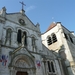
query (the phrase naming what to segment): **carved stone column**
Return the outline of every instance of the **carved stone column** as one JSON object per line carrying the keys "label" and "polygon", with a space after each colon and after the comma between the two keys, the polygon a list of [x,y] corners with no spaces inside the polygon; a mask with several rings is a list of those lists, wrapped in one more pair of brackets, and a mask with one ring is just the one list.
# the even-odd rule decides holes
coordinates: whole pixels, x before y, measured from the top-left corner
{"label": "carved stone column", "polygon": [[16,75],[15,72],[14,68],[12,66],[10,69],[10,75]]}
{"label": "carved stone column", "polygon": [[37,75],[34,73],[37,73],[33,70],[29,70],[31,71],[28,71],[28,75]]}

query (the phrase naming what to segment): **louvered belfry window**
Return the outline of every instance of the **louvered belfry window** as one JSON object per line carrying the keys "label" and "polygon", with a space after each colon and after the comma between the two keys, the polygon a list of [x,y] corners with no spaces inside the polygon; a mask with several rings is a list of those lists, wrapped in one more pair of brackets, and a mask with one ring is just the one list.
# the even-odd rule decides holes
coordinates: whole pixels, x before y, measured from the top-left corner
{"label": "louvered belfry window", "polygon": [[52,37],[53,43],[57,41],[56,35],[54,34],[52,34]]}
{"label": "louvered belfry window", "polygon": [[51,36],[48,36],[47,41],[48,45],[50,45],[56,42],[57,42],[57,38],[55,34],[53,32]]}
{"label": "louvered belfry window", "polygon": [[52,42],[51,37],[48,37],[47,41],[49,46],[50,44],[51,46]]}

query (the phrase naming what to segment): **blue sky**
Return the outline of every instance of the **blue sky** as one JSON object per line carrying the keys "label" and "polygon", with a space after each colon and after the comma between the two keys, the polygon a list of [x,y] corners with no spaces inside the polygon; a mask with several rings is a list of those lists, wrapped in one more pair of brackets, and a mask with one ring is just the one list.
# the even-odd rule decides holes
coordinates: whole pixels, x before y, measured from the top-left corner
{"label": "blue sky", "polygon": [[0,10],[4,5],[6,7],[7,11],[7,13],[18,12],[21,10],[22,6],[19,2],[23,1],[26,5],[24,8],[25,12],[26,10],[25,14],[29,17],[31,21],[35,24],[38,22],[40,25],[40,29],[42,33],[46,31],[49,26],[52,22],[61,22],[63,26],[64,26],[71,31],[75,31],[75,0],[0,0]]}

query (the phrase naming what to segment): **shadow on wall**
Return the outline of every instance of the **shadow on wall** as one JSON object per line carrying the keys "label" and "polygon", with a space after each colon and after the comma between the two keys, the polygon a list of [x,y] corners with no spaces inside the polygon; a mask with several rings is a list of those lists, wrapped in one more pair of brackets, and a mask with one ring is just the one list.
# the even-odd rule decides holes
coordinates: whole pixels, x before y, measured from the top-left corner
{"label": "shadow on wall", "polygon": [[65,48],[64,45],[62,45],[59,51],[59,57],[60,55],[62,67],[65,75],[75,75],[73,72],[72,67],[71,68],[69,60],[67,60],[65,52]]}

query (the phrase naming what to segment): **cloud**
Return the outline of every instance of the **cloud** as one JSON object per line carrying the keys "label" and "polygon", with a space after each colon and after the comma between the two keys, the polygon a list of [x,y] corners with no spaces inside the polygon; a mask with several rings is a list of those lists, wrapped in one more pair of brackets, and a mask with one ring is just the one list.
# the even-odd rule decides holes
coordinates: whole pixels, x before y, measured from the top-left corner
{"label": "cloud", "polygon": [[28,12],[36,8],[34,7],[36,6],[31,5],[33,6],[28,6],[30,7],[26,8],[26,12]]}

